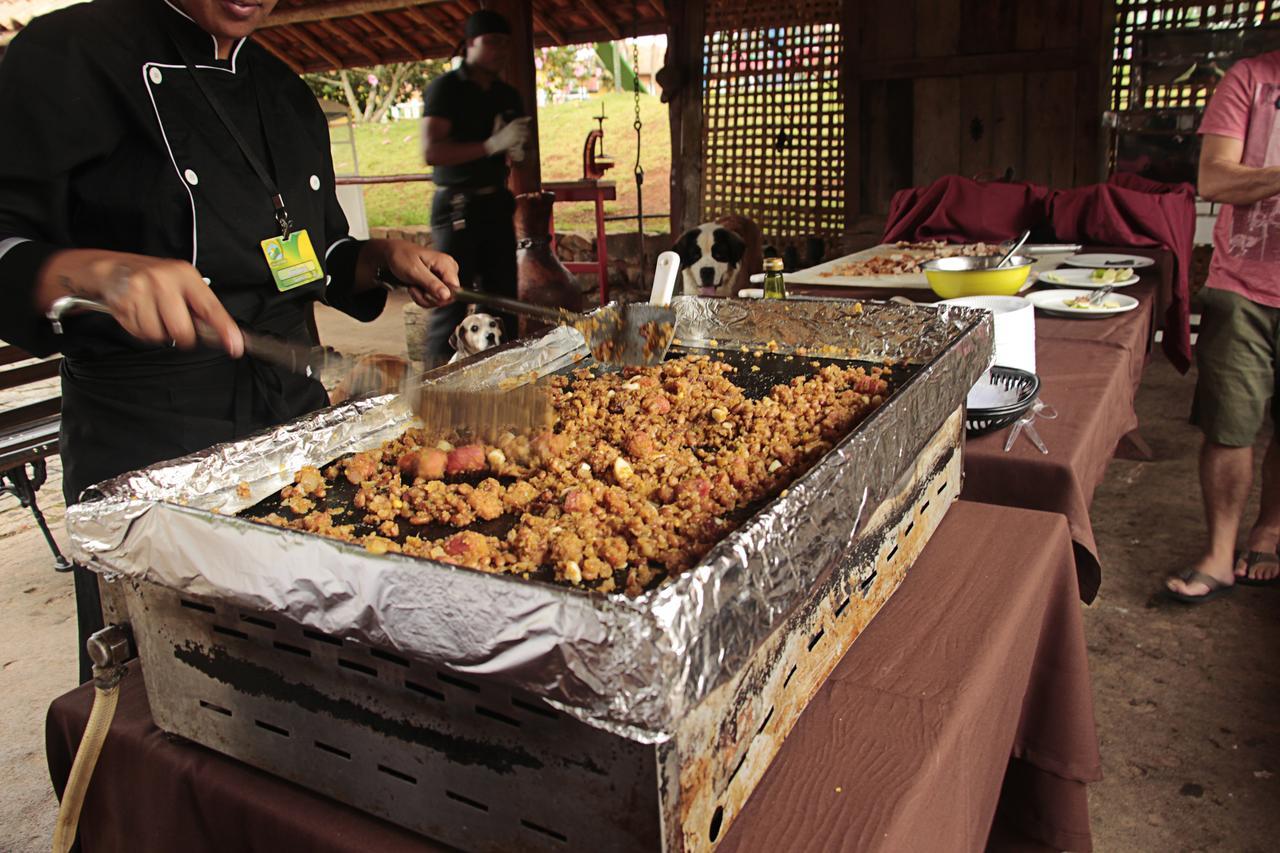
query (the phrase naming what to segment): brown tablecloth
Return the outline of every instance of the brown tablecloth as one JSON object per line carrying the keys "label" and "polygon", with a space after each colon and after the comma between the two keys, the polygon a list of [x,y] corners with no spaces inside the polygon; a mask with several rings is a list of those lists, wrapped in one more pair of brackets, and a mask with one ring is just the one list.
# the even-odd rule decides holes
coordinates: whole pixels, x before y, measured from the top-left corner
{"label": "brown tablecloth", "polygon": [[[962,502],[954,506],[899,590],[854,645],[800,719],[765,777],[721,842],[721,850],[963,850],[996,849],[1088,850],[1090,842],[1085,783],[1101,778],[1089,675],[1068,532],[1061,516]],[[203,748],[171,740],[154,727],[136,666],[123,685],[120,706],[83,810],[81,832],[84,853],[308,850],[325,853],[421,851],[441,848],[424,839]],[[88,714],[92,694],[86,685],[54,701],[48,716],[47,750],[55,787],[61,791]]]}
{"label": "brown tablecloth", "polygon": [[961,496],[969,500],[1055,512],[1066,516],[1075,546],[1080,598],[1092,602],[1101,582],[1101,568],[1089,514],[1090,502],[1120,439],[1138,426],[1134,405],[1136,390],[1131,379],[1129,357],[1124,351],[1089,341],[1039,340],[1037,344],[1037,371],[1041,379],[1040,399],[1058,411],[1056,420],[1037,419],[1033,424],[1050,452],[1044,455],[1023,435],[1007,453],[1003,448],[1010,430],[1006,429],[966,441],[965,482]]}

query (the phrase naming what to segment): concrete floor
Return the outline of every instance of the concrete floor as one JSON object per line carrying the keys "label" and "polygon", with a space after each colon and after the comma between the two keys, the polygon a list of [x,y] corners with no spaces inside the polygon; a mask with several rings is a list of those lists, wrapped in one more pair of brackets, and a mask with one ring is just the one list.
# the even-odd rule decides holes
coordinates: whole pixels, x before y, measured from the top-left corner
{"label": "concrete floor", "polygon": [[[1158,356],[1148,371],[1139,400],[1139,416],[1157,458],[1151,462],[1114,461],[1092,507],[1104,569],[1099,601],[1084,610],[1105,779],[1091,789],[1091,810],[1097,851],[1261,851],[1274,849],[1280,828],[1280,741],[1275,698],[1280,695],[1280,589],[1240,588],[1231,598],[1193,610],[1152,600],[1161,575],[1189,560],[1202,535],[1195,466],[1197,433],[1184,422],[1193,384]],[[25,510],[0,497],[0,660],[0,766],[8,782],[0,788],[0,851],[47,850],[56,807],[43,758],[43,723],[48,701],[74,684],[74,611],[70,576],[54,574],[44,545]],[[324,341],[346,352],[403,352],[402,304],[396,301],[380,321],[366,326],[326,313],[320,320]],[[46,511],[62,537],[57,463],[42,494]]]}

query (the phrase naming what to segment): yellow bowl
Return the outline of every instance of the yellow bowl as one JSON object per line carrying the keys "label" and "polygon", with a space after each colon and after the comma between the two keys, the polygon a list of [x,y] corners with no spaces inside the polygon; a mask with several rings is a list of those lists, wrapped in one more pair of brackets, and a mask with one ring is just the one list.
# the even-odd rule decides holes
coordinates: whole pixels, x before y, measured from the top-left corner
{"label": "yellow bowl", "polygon": [[922,265],[928,282],[935,293],[945,299],[985,295],[1016,295],[1025,283],[1032,265],[1037,259],[1024,256],[1014,256],[1005,267],[995,268],[1000,256],[957,256],[931,260]]}

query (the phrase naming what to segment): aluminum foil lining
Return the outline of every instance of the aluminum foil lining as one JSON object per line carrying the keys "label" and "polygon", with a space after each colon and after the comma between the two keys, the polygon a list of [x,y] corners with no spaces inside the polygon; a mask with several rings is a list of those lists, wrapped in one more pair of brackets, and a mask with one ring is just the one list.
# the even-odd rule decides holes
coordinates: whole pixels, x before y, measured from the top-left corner
{"label": "aluminum foil lining", "polygon": [[[992,360],[992,322],[986,311],[866,302],[776,302],[676,298],[677,336],[685,346],[719,348],[775,343],[782,351],[828,347],[857,350],[861,359],[905,361],[920,368],[886,402],[777,499],[716,546],[693,570],[635,599],[598,594],[394,554],[375,556],[361,547],[233,517],[290,482],[302,464],[322,465],[345,453],[376,447],[411,424],[410,410],[396,397],[379,397],[326,409],[261,434],[121,476],[96,487],[66,514],[75,560],[104,575],[140,580],[231,606],[285,616],[315,630],[399,651],[461,673],[491,677],[535,695],[591,724],[642,742],[668,739],[681,715],[738,671],[761,641],[804,602],[837,559],[857,542],[864,523]],[[430,373],[423,381],[471,388],[526,381],[589,358],[581,334],[563,327]]]}

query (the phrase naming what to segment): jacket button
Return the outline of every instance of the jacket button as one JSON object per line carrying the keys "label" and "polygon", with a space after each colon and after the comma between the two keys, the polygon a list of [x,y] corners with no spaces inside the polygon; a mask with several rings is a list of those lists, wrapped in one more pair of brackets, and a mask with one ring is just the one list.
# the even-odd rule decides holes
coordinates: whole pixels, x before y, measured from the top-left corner
{"label": "jacket button", "polygon": [[313,174],[310,178],[309,182],[310,186],[314,191],[318,191],[320,188],[320,181],[317,175]]}
{"label": "jacket button", "polygon": [[197,185],[199,180],[197,175],[192,169],[186,169],[184,173],[184,177],[189,184],[193,186]]}
{"label": "jacket button", "polygon": [[161,70],[156,67],[151,67],[149,70],[149,78],[153,84],[158,85],[162,82],[163,76]]}

